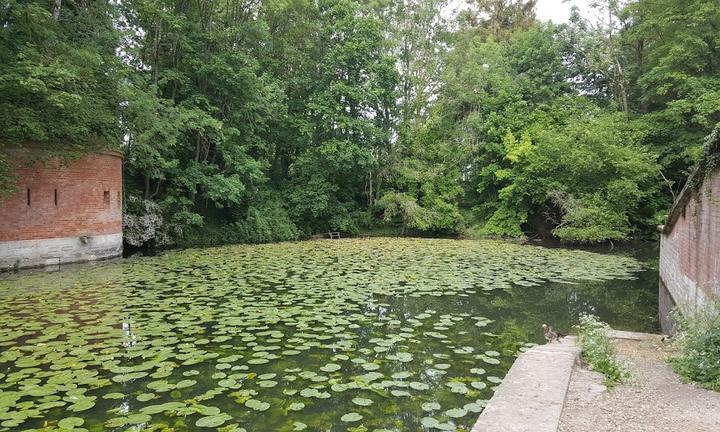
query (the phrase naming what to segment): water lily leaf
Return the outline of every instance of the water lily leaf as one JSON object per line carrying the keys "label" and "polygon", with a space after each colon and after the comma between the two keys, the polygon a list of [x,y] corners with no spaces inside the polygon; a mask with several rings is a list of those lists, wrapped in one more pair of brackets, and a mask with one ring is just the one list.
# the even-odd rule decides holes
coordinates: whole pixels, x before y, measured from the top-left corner
{"label": "water lily leaf", "polygon": [[373,404],[373,401],[369,399],[359,397],[355,397],[357,398],[352,399],[352,402],[357,405],[362,406],[368,406]]}
{"label": "water lily leaf", "polygon": [[223,424],[227,421],[232,419],[232,417],[226,414],[222,413],[215,415],[202,417],[197,420],[195,424],[198,427],[207,427],[209,428],[221,426]]}
{"label": "water lily leaf", "polygon": [[422,417],[421,422],[422,426],[426,428],[435,428],[440,422],[436,419],[432,417]]}
{"label": "water lily leaf", "polygon": [[341,366],[337,364],[333,363],[329,363],[324,366],[320,367],[320,371],[321,370],[324,372],[333,372],[338,370],[341,369]]}
{"label": "water lily leaf", "polygon": [[83,418],[75,417],[66,417],[58,422],[58,426],[62,429],[66,429],[70,430],[76,427],[83,425],[85,420]]}
{"label": "water lily leaf", "polygon": [[444,413],[449,417],[456,418],[460,418],[465,416],[467,413],[466,409],[460,408],[455,408],[447,411]]}
{"label": "water lily leaf", "polygon": [[358,413],[354,412],[351,412],[346,414],[341,417],[341,421],[346,422],[354,422],[362,420],[363,416]]}
{"label": "water lily leaf", "polygon": [[245,402],[245,406],[254,410],[259,411],[263,411],[267,410],[270,406],[270,404],[269,403],[260,401],[256,399],[249,399],[249,400]]}
{"label": "water lily leaf", "polygon": [[290,410],[294,411],[298,411],[302,410],[305,406],[305,404],[301,402],[294,402],[296,403],[291,403],[288,408]]}
{"label": "water lily leaf", "polygon": [[430,388],[431,387],[427,384],[419,382],[409,382],[408,384],[412,389],[417,390],[426,390]]}

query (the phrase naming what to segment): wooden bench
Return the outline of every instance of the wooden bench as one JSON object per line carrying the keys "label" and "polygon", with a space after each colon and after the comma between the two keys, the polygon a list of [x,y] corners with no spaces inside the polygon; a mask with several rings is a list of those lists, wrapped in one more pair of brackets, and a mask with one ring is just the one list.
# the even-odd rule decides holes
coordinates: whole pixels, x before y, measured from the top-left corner
{"label": "wooden bench", "polygon": [[330,239],[340,239],[340,232],[334,231],[336,232],[329,232],[329,235]]}

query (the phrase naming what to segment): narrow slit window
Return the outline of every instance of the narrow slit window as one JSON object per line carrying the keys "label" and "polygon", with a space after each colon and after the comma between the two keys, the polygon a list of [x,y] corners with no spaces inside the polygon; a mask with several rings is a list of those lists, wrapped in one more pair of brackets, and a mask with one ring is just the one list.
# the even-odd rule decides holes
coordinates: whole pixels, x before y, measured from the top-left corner
{"label": "narrow slit window", "polygon": [[103,194],[103,200],[105,205],[108,206],[110,205],[110,191],[104,191]]}
{"label": "narrow slit window", "polygon": [[121,193],[119,190],[117,193],[117,202],[119,206],[121,203]]}
{"label": "narrow slit window", "polygon": [[28,188],[26,190],[26,197],[27,205],[30,206],[31,204],[31,190],[32,189]]}
{"label": "narrow slit window", "polygon": [[57,206],[58,204],[58,193],[57,189],[54,189],[54,205]]}

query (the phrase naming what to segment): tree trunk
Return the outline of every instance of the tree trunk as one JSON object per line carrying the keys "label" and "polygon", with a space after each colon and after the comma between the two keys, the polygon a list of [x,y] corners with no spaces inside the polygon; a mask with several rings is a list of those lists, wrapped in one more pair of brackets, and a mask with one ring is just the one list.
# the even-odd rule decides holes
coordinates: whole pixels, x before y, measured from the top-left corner
{"label": "tree trunk", "polygon": [[60,13],[62,4],[62,0],[54,0],[53,7],[53,18],[57,21],[58,21],[60,17]]}

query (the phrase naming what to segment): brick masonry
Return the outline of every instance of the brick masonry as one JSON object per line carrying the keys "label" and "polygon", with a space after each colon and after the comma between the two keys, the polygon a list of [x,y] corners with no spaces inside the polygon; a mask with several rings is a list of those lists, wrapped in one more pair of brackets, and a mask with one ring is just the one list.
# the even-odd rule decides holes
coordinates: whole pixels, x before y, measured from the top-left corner
{"label": "brick masonry", "polygon": [[0,199],[0,269],[37,266],[90,260],[116,256],[122,254],[122,156],[118,153],[104,152],[85,155],[77,159],[66,161],[52,159],[32,164],[24,161],[29,157],[17,156],[15,174],[17,190],[13,195]]}
{"label": "brick masonry", "polygon": [[671,218],[661,233],[660,272],[661,295],[665,289],[675,303],[684,306],[703,305],[710,297],[720,295],[720,170],[715,170],[704,178],[701,185],[697,188],[686,187],[671,214]]}

